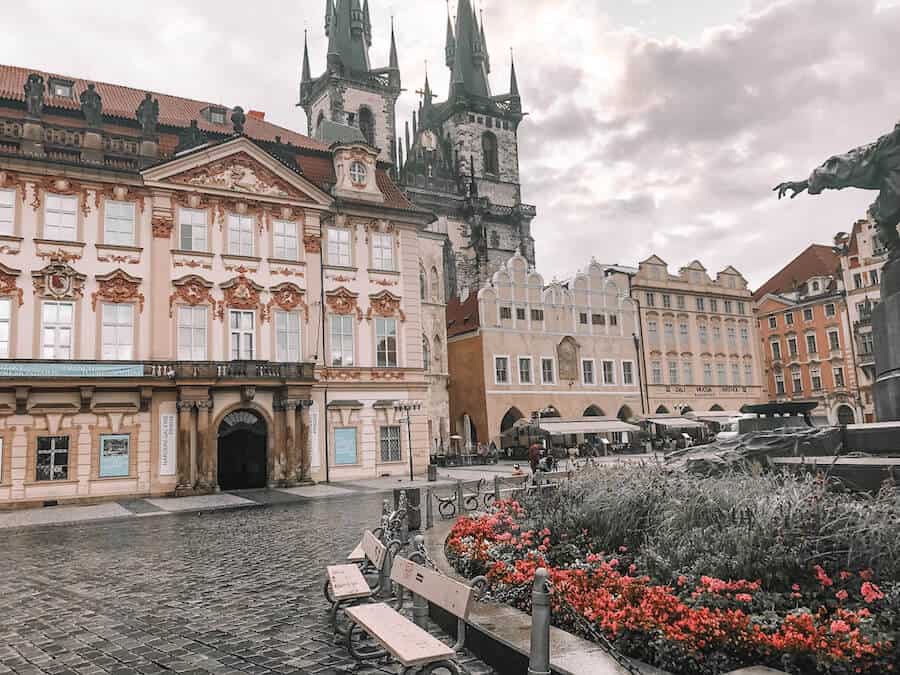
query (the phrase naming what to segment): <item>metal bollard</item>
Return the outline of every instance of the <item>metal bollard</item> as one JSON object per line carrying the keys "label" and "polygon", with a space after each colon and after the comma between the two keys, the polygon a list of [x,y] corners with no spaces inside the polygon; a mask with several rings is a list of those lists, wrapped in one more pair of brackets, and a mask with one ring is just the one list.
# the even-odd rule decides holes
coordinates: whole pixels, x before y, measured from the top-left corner
{"label": "metal bollard", "polygon": [[530,656],[528,675],[550,675],[550,595],[547,587],[548,571],[544,568],[538,568],[535,573],[532,597],[532,622]]}
{"label": "metal bollard", "polygon": [[[427,600],[416,593],[412,593],[413,599],[413,620],[416,625],[423,629],[427,629],[429,610],[429,606]],[[419,550],[424,547],[424,537],[418,534],[414,539],[414,550]]]}
{"label": "metal bollard", "polygon": [[460,516],[464,515],[466,512],[464,504],[463,489],[463,485],[462,480],[458,480],[456,492],[457,492],[457,515]]}
{"label": "metal bollard", "polygon": [[426,530],[432,529],[434,524],[433,521],[433,494],[430,488],[426,490]]}
{"label": "metal bollard", "polygon": [[499,476],[494,476],[493,480],[494,484],[494,494],[495,504],[501,500],[501,484]]}

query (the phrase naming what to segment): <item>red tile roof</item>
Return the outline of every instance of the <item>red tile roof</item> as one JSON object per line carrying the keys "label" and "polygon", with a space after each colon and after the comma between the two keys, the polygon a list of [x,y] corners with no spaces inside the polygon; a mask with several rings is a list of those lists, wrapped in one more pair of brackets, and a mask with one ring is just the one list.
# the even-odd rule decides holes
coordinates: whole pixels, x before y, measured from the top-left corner
{"label": "red tile roof", "polygon": [[839,257],[831,246],[814,244],[807,248],[758,289],[753,295],[755,301],[770,293],[785,293],[793,290],[814,276],[830,277],[836,274],[840,265]]}
{"label": "red tile roof", "polygon": [[479,327],[480,323],[477,297],[477,293],[470,293],[466,300],[461,302],[458,298],[453,298],[448,302],[446,310],[447,314],[447,331],[448,337],[451,337],[472,331]]}
{"label": "red tile roof", "polygon": [[[136,110],[147,91],[120,85],[85,80],[71,76],[7,65],[0,65],[0,99],[25,102],[24,86],[30,73],[42,74],[46,83],[52,77],[74,82],[74,99],[52,96],[49,87],[45,97],[46,109],[80,110],[79,96],[86,89],[89,82],[94,84],[102,99],[103,111],[105,115],[136,121]],[[229,109],[226,125],[212,124],[201,115],[201,111],[210,106],[219,107],[219,104],[194,100],[151,91],[152,96],[160,102],[159,124],[186,129],[195,118],[202,131],[229,135],[232,131]],[[277,135],[284,141],[305,149],[328,151],[328,146],[307,136],[248,115],[245,125],[245,134],[257,140],[274,141]]]}

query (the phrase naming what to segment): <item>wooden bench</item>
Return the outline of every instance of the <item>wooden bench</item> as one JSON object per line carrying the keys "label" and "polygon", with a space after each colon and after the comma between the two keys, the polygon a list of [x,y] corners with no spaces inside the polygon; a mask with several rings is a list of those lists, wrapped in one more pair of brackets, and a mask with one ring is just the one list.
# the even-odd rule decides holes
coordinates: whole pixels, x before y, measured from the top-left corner
{"label": "wooden bench", "polygon": [[[365,576],[359,564],[355,563],[340,564],[326,567],[325,597],[332,604],[329,613],[334,630],[339,633],[345,632],[339,624],[338,615],[341,610],[362,600],[370,600],[382,590],[383,579],[381,573],[373,586]],[[372,567],[380,572],[384,570],[388,554],[388,548],[367,530],[360,545],[363,550],[365,560],[371,563]]]}
{"label": "wooden bench", "polygon": [[[395,609],[384,603],[360,605],[346,608],[345,613],[352,623],[347,634],[347,647],[352,656],[361,661],[381,658],[389,654],[406,669],[428,666],[432,669],[442,667],[458,675],[461,671],[455,661],[456,653],[463,645],[465,634],[465,624],[475,597],[474,589],[404,558],[397,557],[391,569],[391,580],[401,588],[401,608],[403,588],[456,616],[460,622],[460,636],[453,648],[448,646],[408,619]],[[374,640],[378,647],[371,644],[365,636]]]}
{"label": "wooden bench", "polygon": [[347,557],[347,562],[355,564],[362,563],[366,561],[366,557],[364,549],[362,539],[360,542]]}

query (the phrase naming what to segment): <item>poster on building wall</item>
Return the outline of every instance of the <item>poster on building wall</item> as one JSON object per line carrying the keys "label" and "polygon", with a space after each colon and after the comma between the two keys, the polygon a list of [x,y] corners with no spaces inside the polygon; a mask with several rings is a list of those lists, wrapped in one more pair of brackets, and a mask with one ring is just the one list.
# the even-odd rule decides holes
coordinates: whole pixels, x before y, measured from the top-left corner
{"label": "poster on building wall", "polygon": [[160,413],[159,434],[160,434],[159,449],[159,476],[168,476],[175,475],[176,471],[176,415],[171,413]]}
{"label": "poster on building wall", "polygon": [[130,444],[130,435],[102,435],[100,439],[100,450],[99,477],[125,477],[129,476]]}
{"label": "poster on building wall", "polygon": [[334,453],[336,465],[348,465],[357,464],[356,428],[336,428],[334,431]]}

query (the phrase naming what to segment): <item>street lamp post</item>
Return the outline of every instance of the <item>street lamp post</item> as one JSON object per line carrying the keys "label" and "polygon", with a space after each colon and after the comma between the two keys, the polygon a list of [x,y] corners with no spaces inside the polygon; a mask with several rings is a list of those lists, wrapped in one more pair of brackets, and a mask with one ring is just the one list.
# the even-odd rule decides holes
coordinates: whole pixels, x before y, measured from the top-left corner
{"label": "street lamp post", "polygon": [[421,403],[417,401],[395,401],[394,406],[395,413],[401,413],[405,416],[399,419],[400,423],[406,421],[408,433],[408,446],[410,481],[414,481],[413,450],[411,436],[411,412],[421,410]]}

